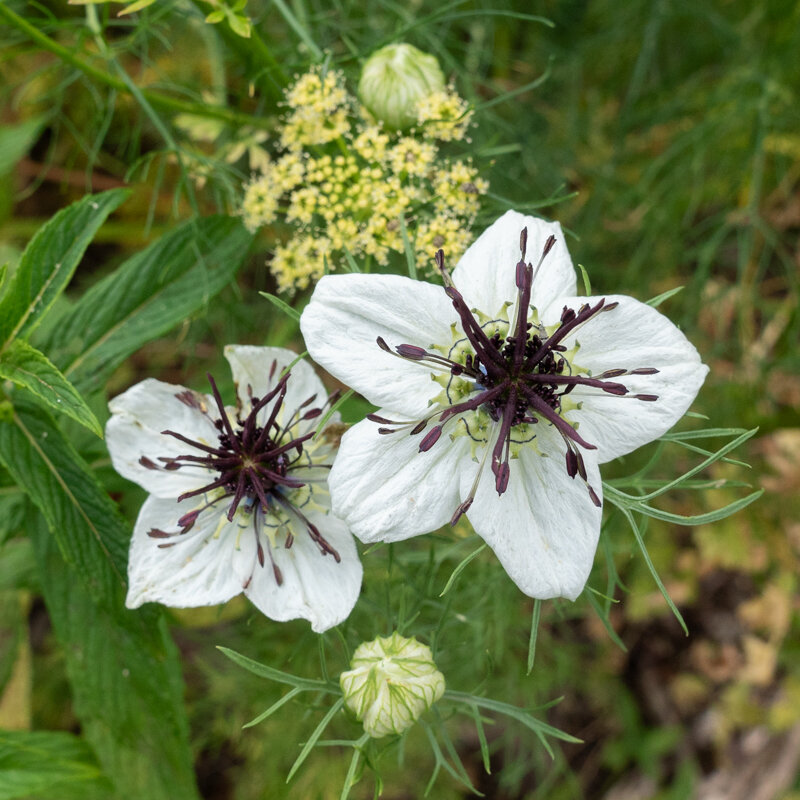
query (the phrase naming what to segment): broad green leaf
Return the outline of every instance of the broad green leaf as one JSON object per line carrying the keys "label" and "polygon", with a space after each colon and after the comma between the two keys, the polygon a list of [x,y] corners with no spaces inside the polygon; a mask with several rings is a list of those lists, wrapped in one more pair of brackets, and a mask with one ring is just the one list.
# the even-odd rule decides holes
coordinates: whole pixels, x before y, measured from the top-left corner
{"label": "broad green leaf", "polygon": [[73,570],[66,565],[42,518],[32,532],[44,597],[56,635],[65,653],[67,674],[71,684],[74,708],[87,741],[92,745],[107,776],[116,784],[116,797],[152,800],[198,800],[188,739],[188,728],[182,701],[183,689],[178,652],[168,633],[163,616],[153,608],[134,611],[125,608],[123,591],[118,591],[111,605],[101,605],[93,600]]}
{"label": "broad green leaf", "polygon": [[[19,531],[24,530],[28,502],[24,494],[18,487],[5,485],[0,488],[0,544]],[[10,404],[6,404],[6,408],[10,410]]]}
{"label": "broad green leaf", "polygon": [[38,589],[38,581],[33,553],[29,538],[16,538],[5,543],[0,549],[0,591],[23,588],[28,589]]}
{"label": "broad green leaf", "polygon": [[26,389],[57,411],[63,413],[86,427],[101,438],[104,432],[95,416],[77,391],[54,365],[40,352],[22,340],[13,340],[4,351],[0,352],[0,378],[5,378]]}
{"label": "broad green leaf", "polygon": [[36,117],[16,125],[0,126],[0,176],[8,173],[28,152],[34,143],[45,121],[44,117]]}
{"label": "broad green leaf", "polygon": [[108,604],[125,582],[129,533],[115,505],[102,488],[93,474],[45,411],[24,398],[19,391],[12,396],[14,407],[11,419],[0,422],[0,461],[45,517],[65,561],[70,565],[97,601]]}
{"label": "broad green leaf", "polygon": [[74,708],[86,738],[93,747],[107,775],[115,782],[119,796],[152,800],[197,800],[182,695],[183,690],[178,655],[161,616],[153,607],[133,611],[124,607],[126,556],[130,533],[118,510],[48,413],[15,391],[13,413],[0,421],[0,459],[42,514],[30,514],[25,526],[32,535],[40,583],[56,635],[62,644],[74,698]]}
{"label": "broad green leaf", "polygon": [[118,189],[96,195],[90,195],[59,212],[39,230],[25,249],[13,278],[0,300],[0,350],[4,350],[13,339],[27,335],[34,329],[69,282],[88,244],[105,219],[127,197],[128,191]]}
{"label": "broad green leaf", "polygon": [[71,789],[79,789],[83,792],[109,791],[110,783],[104,778],[90,749],[82,739],[70,733],[62,732],[0,731],[0,800],[10,800],[34,795],[63,798]]}
{"label": "broad green leaf", "polygon": [[231,280],[246,254],[252,237],[238,220],[225,217],[208,217],[185,223],[128,260],[113,273],[91,288],[59,322],[46,350],[68,379],[83,391],[97,388],[124,359],[147,342],[162,335],[202,307]]}
{"label": "broad green leaf", "polygon": [[[23,642],[27,643],[27,614],[24,614],[19,592],[14,590],[0,589],[0,698],[4,695],[11,680],[23,646]],[[7,716],[19,714],[19,718],[24,722],[27,716],[25,708],[28,704],[27,698],[16,704],[17,708],[0,717],[4,724],[9,724]],[[0,754],[0,787],[2,787],[2,758]],[[0,549],[0,559],[5,554]],[[0,568],[5,566],[0,560]]]}

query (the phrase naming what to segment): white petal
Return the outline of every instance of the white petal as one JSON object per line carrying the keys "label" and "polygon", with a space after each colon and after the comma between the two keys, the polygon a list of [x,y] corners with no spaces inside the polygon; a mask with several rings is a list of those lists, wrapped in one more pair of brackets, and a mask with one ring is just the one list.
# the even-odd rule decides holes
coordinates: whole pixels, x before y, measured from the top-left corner
{"label": "white petal", "polygon": [[[295,362],[298,354],[285,348],[236,345],[227,345],[224,351],[225,356],[230,364],[240,403],[246,414],[250,408],[251,396],[262,398],[274,388],[284,368]],[[316,395],[316,400],[307,409],[321,406],[327,397],[327,391],[308,360],[300,359],[292,368],[279,421],[290,418],[303,402]],[[266,421],[275,403],[271,402],[258,414],[259,421]]]}
{"label": "white petal", "polygon": [[514,211],[508,211],[482,233],[461,258],[452,275],[455,286],[461,292],[470,308],[476,308],[491,316],[499,312],[505,302],[513,302],[517,299],[516,266],[520,259],[520,235],[523,228],[528,230],[526,261],[536,266],[549,236],[555,235],[556,243],[546,257],[537,273],[532,287],[531,304],[541,310],[551,304],[556,298],[574,295],[576,291],[576,276],[560,224],[521,214]]}
{"label": "white petal", "polygon": [[215,408],[213,399],[179,385],[173,385],[153,379],[148,379],[135,385],[108,403],[112,414],[106,426],[106,441],[113,464],[117,472],[159,497],[174,498],[186,491],[206,485],[216,476],[204,468],[189,466],[176,470],[151,469],[142,465],[140,459],[144,457],[154,464],[161,464],[159,457],[174,457],[184,454],[202,455],[200,451],[161,432],[168,429],[180,433],[188,438],[213,446],[218,445],[218,433],[211,419],[197,408],[177,399],[179,394],[186,393],[211,409]]}
{"label": "white petal", "polygon": [[[574,361],[581,366],[591,370],[595,375],[609,369],[657,368],[658,374],[646,376],[624,376],[616,379],[629,389],[629,394],[655,394],[659,400],[651,402],[610,395],[590,389],[578,388],[569,396],[583,402],[583,407],[568,414],[570,421],[579,422],[579,432],[588,442],[597,445],[599,461],[603,463],[630,452],[665,433],[684,415],[698,393],[708,371],[695,348],[669,319],[655,309],[630,297],[611,295],[606,297],[607,303],[618,302],[619,306],[612,311],[598,314],[564,342],[568,348],[576,340],[581,344]],[[562,302],[575,310],[583,303],[595,304],[600,297],[567,299]],[[552,308],[549,313],[551,322],[557,321],[562,309]]]}
{"label": "white petal", "polygon": [[[462,435],[451,441],[446,431],[430,450],[420,453],[419,446],[423,434],[412,436],[406,431],[385,435],[378,434],[378,424],[365,419],[353,427],[344,435],[329,478],[329,484],[334,512],[346,521],[352,532],[364,542],[397,541],[435,530],[449,521],[459,504],[459,474],[465,464],[470,466],[469,441]],[[391,412],[383,409],[377,413],[391,417]]]}
{"label": "white petal", "polygon": [[358,598],[363,572],[353,538],[344,523],[332,515],[309,511],[307,517],[342,558],[338,564],[331,554],[323,555],[304,529],[295,529],[293,545],[287,549],[281,545],[272,550],[272,557],[281,574],[282,584],[278,586],[268,555],[264,568],[257,567],[253,579],[244,594],[267,616],[279,621],[301,618],[309,620],[315,632],[322,632],[346,619]]}
{"label": "white petal", "polygon": [[[467,515],[475,530],[490,546],[513,581],[527,596],[544,599],[562,597],[574,600],[582,591],[591,569],[600,531],[602,510],[594,505],[580,477],[569,478],[565,465],[565,447],[559,435],[552,427],[539,423],[538,446],[548,457],[540,456],[532,446],[522,447],[519,458],[510,461],[510,478],[507,492],[498,497],[490,469],[483,476],[473,503]],[[602,491],[601,477],[591,453],[583,453],[589,482],[600,498]],[[474,471],[462,474],[462,493],[465,498],[474,477]]]}
{"label": "white petal", "polygon": [[236,522],[228,523],[224,516],[228,503],[222,503],[200,514],[193,528],[188,533],[167,539],[149,537],[148,532],[154,528],[170,533],[178,531],[177,519],[199,505],[199,497],[179,502],[150,496],[143,505],[135,526],[130,549],[128,570],[129,586],[126,603],[131,609],[147,602],[158,602],[175,607],[195,607],[221,603],[240,593],[252,572],[255,563],[255,536],[251,526],[241,529]]}
{"label": "white petal", "polygon": [[310,302],[302,314],[300,323],[307,348],[313,359],[339,380],[358,391],[373,404],[390,406],[396,411],[413,417],[424,412],[428,400],[440,392],[440,387],[431,381],[431,370],[426,366],[399,358],[380,349],[375,340],[380,336],[392,347],[406,343],[428,348],[434,344],[451,345],[450,324],[458,318],[442,287],[393,275],[349,275],[324,276],[318,282]]}

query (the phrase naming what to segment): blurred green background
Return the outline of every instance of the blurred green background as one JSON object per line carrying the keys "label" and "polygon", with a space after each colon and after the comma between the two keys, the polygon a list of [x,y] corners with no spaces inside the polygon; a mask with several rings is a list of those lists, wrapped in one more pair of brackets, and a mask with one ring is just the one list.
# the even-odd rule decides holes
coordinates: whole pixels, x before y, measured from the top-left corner
{"label": "blurred green background", "polygon": [[[533,673],[525,675],[532,602],[518,592],[491,557],[475,560],[443,603],[452,604],[436,660],[452,686],[532,707],[565,698],[541,716],[584,741],[547,756],[529,732],[502,721],[489,728],[493,772],[484,774],[473,726],[453,721],[457,746],[477,788],[493,798],[749,798],[800,799],[800,647],[796,588],[800,535],[800,241],[800,8],[796,3],[689,0],[410,3],[313,0],[247,3],[255,35],[242,40],[225,24],[202,23],[211,6],[199,0],[158,0],[138,14],[117,18],[118,3],[89,9],[49,1],[7,5],[65,52],[58,52],[8,20],[0,22],[0,261],[12,261],[42,221],[84,193],[129,183],[135,192],[92,244],[70,290],[76,297],[131,253],[194,213],[234,212],[249,170],[245,159],[226,161],[226,146],[256,117],[266,128],[279,112],[280,87],[321,52],[356,85],[361,60],[381,44],[405,40],[435,55],[476,110],[473,138],[456,152],[469,152],[492,184],[478,230],[509,206],[559,220],[568,229],[573,260],[587,267],[594,293],[621,292],[645,300],[678,285],[685,288],[660,308],[685,330],[712,370],[693,409],[709,416],[708,426],[759,428],[758,434],[732,456],[752,466],[718,462],[706,477],[741,481],[768,490],[760,501],[721,523],[691,528],[651,521],[646,539],[657,569],[690,627],[688,638],[670,613],[622,521],[610,513],[603,535],[625,585],[609,615],[616,643],[588,600],[544,604]],[[316,750],[289,787],[283,778],[322,711],[296,702],[252,730],[241,727],[281,696],[283,690],[236,668],[213,649],[218,643],[308,677],[319,673],[317,646],[305,623],[271,624],[240,599],[218,609],[174,612],[174,632],[183,657],[193,746],[202,795],[208,799],[337,798],[349,760],[334,748]],[[261,234],[237,282],[171,335],[147,346],[112,378],[106,397],[149,375],[199,387],[208,368],[224,376],[220,350],[228,341],[302,346],[296,327],[257,294],[274,289],[265,261],[275,230]],[[0,587],[0,727],[77,730],[58,649],[33,579],[25,589]],[[394,558],[384,553],[356,615],[407,620],[407,632],[426,637],[443,615],[430,601],[475,542],[442,534]],[[380,761],[386,800],[421,797],[433,767],[426,738],[418,728]],[[175,100],[241,114],[207,141],[176,115]],[[698,514],[736,499],[737,489],[673,492],[662,505],[681,514]],[[101,442],[82,441],[131,520],[144,496],[112,474]],[[686,452],[666,449],[655,474],[668,478],[689,466]],[[443,773],[430,792],[433,798],[465,797],[464,789]],[[325,636],[332,673],[345,666],[337,638]],[[607,466],[605,478],[630,474],[645,458]],[[69,62],[70,56],[104,71],[116,85]],[[351,796],[372,797],[372,777],[368,774]],[[122,67],[133,89],[114,70]]]}

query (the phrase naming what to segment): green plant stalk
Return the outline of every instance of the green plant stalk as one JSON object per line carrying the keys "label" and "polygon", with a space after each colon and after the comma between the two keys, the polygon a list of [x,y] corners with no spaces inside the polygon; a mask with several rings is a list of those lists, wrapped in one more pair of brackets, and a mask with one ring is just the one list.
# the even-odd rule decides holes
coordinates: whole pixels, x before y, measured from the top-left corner
{"label": "green plant stalk", "polygon": [[[288,84],[289,78],[279,62],[258,32],[253,24],[251,28],[251,33],[249,38],[240,37],[231,31],[226,22],[214,26],[215,30],[231,47],[234,52],[244,54],[252,66],[262,63],[267,65],[279,84],[284,85]],[[260,81],[262,88],[278,100],[282,95],[282,91],[277,84],[266,81]],[[192,0],[193,3],[205,17],[218,7],[204,0]]]}
{"label": "green plant stalk", "polygon": [[[27,36],[45,50],[50,52],[98,82],[123,93],[131,94],[130,87],[123,81],[88,63],[67,48],[53,40],[25,19],[0,2],[0,19],[4,19]],[[190,114],[218,119],[230,125],[246,125],[268,129],[273,127],[273,120],[265,117],[256,117],[246,113],[170,97],[155,91],[144,89],[140,91],[152,106],[180,113]]]}

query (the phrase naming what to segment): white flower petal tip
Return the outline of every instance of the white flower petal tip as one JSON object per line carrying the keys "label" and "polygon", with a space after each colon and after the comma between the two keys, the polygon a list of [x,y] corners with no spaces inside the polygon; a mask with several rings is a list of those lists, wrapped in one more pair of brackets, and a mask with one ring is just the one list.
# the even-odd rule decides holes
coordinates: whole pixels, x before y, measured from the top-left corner
{"label": "white flower petal tip", "polygon": [[306,618],[320,632],[346,619],[360,592],[362,570],[352,535],[344,523],[331,514],[327,480],[333,456],[332,446],[324,436],[314,440],[316,426],[330,400],[309,364],[297,363],[289,374],[285,370],[297,356],[284,349],[231,346],[225,350],[240,389],[236,412],[225,406],[212,378],[211,397],[156,381],[145,381],[112,401],[107,440],[112,459],[119,471],[152,491],[137,520],[130,548],[128,607],[136,607],[147,601],[185,607],[219,604],[242,592],[267,616],[276,620]]}
{"label": "white flower petal tip", "polygon": [[348,617],[359,596],[363,572],[353,537],[344,523],[333,515],[309,512],[308,521],[323,532],[333,552],[323,553],[310,536],[297,537],[290,548],[277,547],[272,551],[273,571],[262,570],[254,575],[253,580],[245,590],[246,596],[269,618],[279,621],[301,618],[309,621],[314,632],[321,633],[342,622]]}
{"label": "white flower petal tip", "polygon": [[496,314],[504,304],[513,302],[517,295],[514,265],[520,260],[520,238],[524,230],[527,238],[527,253],[535,265],[551,236],[556,238],[537,274],[535,284],[535,304],[540,310],[549,306],[559,298],[576,294],[577,278],[560,224],[510,210],[484,231],[463,255],[454,270],[452,278],[470,308],[478,308],[490,315]]}
{"label": "white flower petal tip", "polygon": [[[488,543],[515,584],[527,596],[540,599],[563,598],[574,600],[582,593],[591,570],[601,527],[602,509],[587,492],[582,491],[565,469],[565,446],[551,429],[540,432],[543,442],[539,445],[551,455],[545,459],[529,449],[521,451],[511,471],[506,491],[500,496],[490,480],[479,486],[474,502],[466,514],[475,531]],[[598,503],[602,500],[602,485],[596,459],[588,452],[583,458],[587,484],[595,488]],[[462,493],[468,494],[473,475],[465,474],[462,478]]]}
{"label": "white flower petal tip", "polygon": [[395,632],[388,638],[377,637],[373,642],[361,644],[356,650],[351,661],[351,670],[341,673],[340,680],[346,706],[363,725],[366,733],[373,738],[379,738],[392,734],[399,734],[407,729],[444,694],[445,682],[443,674],[436,668],[430,648],[412,639],[405,638]]}
{"label": "white flower petal tip", "polygon": [[382,408],[346,434],[331,476],[332,507],[363,541],[394,541],[434,530],[450,516],[453,524],[465,513],[520,588],[532,597],[577,597],[589,575],[600,529],[603,496],[598,465],[658,438],[685,413],[708,373],[695,349],[668,319],[647,305],[623,296],[576,298],[576,275],[559,225],[510,211],[488,228],[467,251],[450,276],[444,253],[437,256],[445,288],[393,276],[331,276],[321,279],[300,323],[310,352],[318,363]]}

